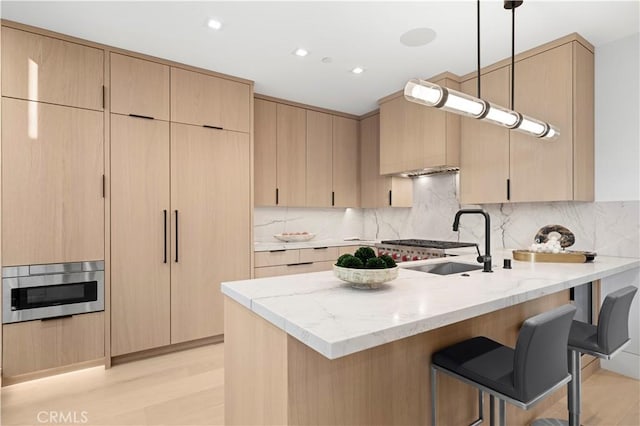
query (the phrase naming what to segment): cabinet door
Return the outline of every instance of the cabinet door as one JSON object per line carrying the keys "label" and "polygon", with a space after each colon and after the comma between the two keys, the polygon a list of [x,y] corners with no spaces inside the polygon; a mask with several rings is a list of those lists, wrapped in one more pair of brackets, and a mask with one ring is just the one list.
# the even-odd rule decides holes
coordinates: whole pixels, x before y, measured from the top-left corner
{"label": "cabinet door", "polygon": [[515,109],[523,114],[545,121],[556,126],[561,134],[555,141],[546,141],[517,132],[512,132],[510,148],[511,152],[511,201],[552,201],[573,199],[573,130],[572,126],[573,104],[572,44],[569,43],[530,57],[516,63],[515,78]]}
{"label": "cabinet door", "polygon": [[277,104],[277,171],[278,205],[304,207],[306,202],[306,110],[282,104]]}
{"label": "cabinet door", "polygon": [[254,202],[255,206],[276,206],[276,189],[277,185],[276,176],[277,176],[276,167],[277,134],[276,129],[276,103],[255,98],[254,103]]}
{"label": "cabinet door", "polygon": [[2,105],[2,234],[3,266],[48,263],[56,263],[104,259],[104,199],[102,195],[103,155],[103,114],[100,112],[7,98],[2,98]]}
{"label": "cabinet door", "polygon": [[332,155],[332,116],[329,114],[308,110],[306,112],[307,119],[306,132],[306,206],[313,207],[332,207],[332,164],[333,160]]}
{"label": "cabinet door", "polygon": [[333,179],[334,201],[333,205],[337,207],[359,207],[360,180],[359,165],[358,122],[355,120],[337,116],[333,116]]}
{"label": "cabinet door", "polygon": [[[405,136],[405,112],[409,102],[402,97],[398,97],[380,104],[380,146],[379,173],[383,175],[402,172],[410,170],[409,165],[405,158],[408,148],[409,142]],[[413,156],[419,156],[414,151]]]}
{"label": "cabinet door", "polygon": [[205,125],[243,132],[250,133],[250,123],[251,113],[250,109],[252,92],[249,84],[238,82],[178,68],[171,67],[171,121],[201,126]]}
{"label": "cabinet door", "polygon": [[[509,130],[500,126],[474,119],[463,117],[461,125],[460,195],[460,201],[464,204],[493,203],[502,203],[507,201],[507,181],[509,177]],[[503,67],[481,76],[481,94],[483,99],[505,107],[509,107],[510,101],[509,90],[510,67]],[[462,83],[462,91],[477,97],[477,77]]]}
{"label": "cabinet door", "polygon": [[102,50],[6,27],[2,27],[2,96],[98,110],[103,110],[103,68],[104,54]]}
{"label": "cabinet door", "polygon": [[169,219],[169,122],[136,118],[112,114],[111,119],[111,324],[111,353],[115,356],[170,344],[170,255],[167,238],[170,232]]}
{"label": "cabinet door", "polygon": [[111,78],[111,112],[125,114],[134,114],[169,121],[169,66],[164,65],[111,52],[110,60]]}
{"label": "cabinet door", "polygon": [[395,207],[412,207],[412,180],[407,178],[383,176],[379,173],[380,154],[379,121],[379,114],[375,114],[360,121],[360,162],[361,208]]}
{"label": "cabinet door", "polygon": [[173,244],[178,250],[171,259],[171,342],[176,343],[223,334],[223,298],[220,289],[221,282],[250,278],[251,243],[250,238],[250,172],[249,135],[187,125],[171,123],[171,183],[172,219],[176,221],[175,211],[179,212]]}

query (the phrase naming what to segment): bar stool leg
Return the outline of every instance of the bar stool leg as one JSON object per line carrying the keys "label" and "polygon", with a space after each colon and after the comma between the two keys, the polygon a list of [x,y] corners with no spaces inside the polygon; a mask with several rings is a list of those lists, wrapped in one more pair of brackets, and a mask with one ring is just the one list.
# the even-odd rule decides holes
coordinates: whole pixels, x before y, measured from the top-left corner
{"label": "bar stool leg", "polygon": [[489,403],[490,407],[490,426],[495,426],[495,397],[492,395],[490,395]]}
{"label": "bar stool leg", "polygon": [[506,426],[506,403],[503,399],[499,399],[499,415],[500,419],[499,422],[499,426]]}
{"label": "bar stool leg", "polygon": [[436,426],[437,410],[437,378],[436,376],[437,372],[435,368],[431,366],[431,422],[432,426]]}
{"label": "bar stool leg", "polygon": [[581,379],[580,356],[580,352],[573,350],[569,350],[569,365],[572,378],[568,388],[568,395],[567,399],[569,415],[569,426],[580,426],[581,396]]}

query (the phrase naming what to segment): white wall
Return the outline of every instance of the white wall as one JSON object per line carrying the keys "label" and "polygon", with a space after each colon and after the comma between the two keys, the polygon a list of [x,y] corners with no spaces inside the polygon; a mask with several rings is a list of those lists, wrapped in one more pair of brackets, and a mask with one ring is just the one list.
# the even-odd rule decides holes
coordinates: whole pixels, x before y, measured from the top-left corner
{"label": "white wall", "polygon": [[633,35],[598,47],[595,52],[595,172],[596,179],[595,192],[596,201],[640,200],[640,194],[640,50],[640,32]]}

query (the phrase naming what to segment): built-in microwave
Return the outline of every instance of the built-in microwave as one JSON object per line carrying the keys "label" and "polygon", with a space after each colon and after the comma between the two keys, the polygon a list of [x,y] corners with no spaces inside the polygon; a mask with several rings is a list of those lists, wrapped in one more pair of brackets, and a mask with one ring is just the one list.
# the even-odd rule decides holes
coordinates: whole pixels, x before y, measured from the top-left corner
{"label": "built-in microwave", "polygon": [[6,267],[2,268],[2,289],[3,293],[2,310],[2,323],[10,323],[67,316],[104,310],[104,261],[88,261],[57,264],[31,265]]}

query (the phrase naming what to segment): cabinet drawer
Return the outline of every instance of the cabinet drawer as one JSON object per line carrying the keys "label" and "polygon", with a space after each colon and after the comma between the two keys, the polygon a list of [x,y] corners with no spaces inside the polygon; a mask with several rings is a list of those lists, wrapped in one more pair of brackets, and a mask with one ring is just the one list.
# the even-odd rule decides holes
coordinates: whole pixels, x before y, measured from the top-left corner
{"label": "cabinet drawer", "polygon": [[285,250],[258,252],[254,252],[254,262],[256,268],[260,267],[280,265],[295,264],[300,262],[299,254],[300,250]]}
{"label": "cabinet drawer", "polygon": [[[337,247],[338,251],[338,257],[344,254],[352,254],[352,255],[361,247],[365,247],[362,245],[354,245],[352,246],[345,246]],[[377,252],[377,251],[374,247],[373,249]]]}
{"label": "cabinet drawer", "polygon": [[338,247],[317,247],[319,248],[300,249],[300,263],[307,262],[334,261],[338,258]]}
{"label": "cabinet drawer", "polygon": [[104,354],[104,312],[96,312],[87,314],[75,315],[71,317],[41,321],[32,321],[3,325],[3,376],[12,376],[103,358]]}
{"label": "cabinet drawer", "polygon": [[334,261],[329,261],[309,262],[293,264],[262,267],[258,267],[254,268],[254,278],[262,278],[298,274],[331,270]]}
{"label": "cabinet drawer", "polygon": [[251,87],[247,84],[195,72],[171,67],[171,121],[202,126],[211,126],[248,133],[250,129],[251,106]]}
{"label": "cabinet drawer", "polygon": [[167,121],[169,120],[169,66],[149,61],[114,53],[111,53],[111,112],[125,114],[133,114],[145,116]]}
{"label": "cabinet drawer", "polygon": [[104,54],[102,50],[6,27],[2,27],[2,96],[39,101],[55,104],[99,110],[103,110],[103,68]]}

